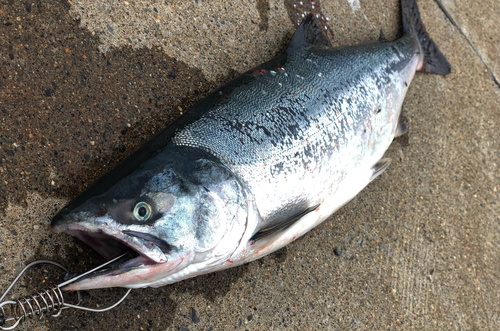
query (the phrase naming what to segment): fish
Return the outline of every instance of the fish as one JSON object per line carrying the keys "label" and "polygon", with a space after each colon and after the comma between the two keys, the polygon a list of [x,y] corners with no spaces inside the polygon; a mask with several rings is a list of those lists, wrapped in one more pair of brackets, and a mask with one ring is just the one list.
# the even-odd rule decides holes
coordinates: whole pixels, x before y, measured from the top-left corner
{"label": "fish", "polygon": [[310,14],[298,27],[285,51],[276,57],[252,69],[217,89],[123,161],[55,215],[51,224],[53,232],[72,235],[87,244],[108,260],[125,254],[113,263],[62,288],[68,291],[115,287],[137,288],[162,286],[200,275],[248,263],[284,247],[324,221],[388,168],[391,162],[383,156],[394,139],[408,130],[402,115],[402,105],[409,86],[417,71],[445,75],[451,72],[451,66],[424,29],[415,0],[402,0],[402,36],[397,40],[333,48]]}

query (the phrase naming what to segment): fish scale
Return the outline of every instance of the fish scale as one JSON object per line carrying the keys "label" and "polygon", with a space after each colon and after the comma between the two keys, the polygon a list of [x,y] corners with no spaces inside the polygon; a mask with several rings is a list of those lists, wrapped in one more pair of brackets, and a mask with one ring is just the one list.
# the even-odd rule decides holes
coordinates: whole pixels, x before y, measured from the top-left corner
{"label": "fish scale", "polygon": [[[290,215],[290,206],[295,205],[297,210],[320,203],[336,191],[331,179],[348,166],[368,173],[373,165],[380,159],[392,140],[406,89],[402,81],[411,81],[418,59],[410,38],[391,43],[348,47],[340,49],[317,48],[296,50],[282,55],[252,70],[213,94],[214,98],[221,93],[225,96],[223,100],[209,107],[203,102],[193,109],[201,114],[200,118],[187,124],[179,123],[171,140],[176,145],[201,148],[215,155],[227,165],[245,184],[249,185],[256,200],[261,226],[270,226]],[[345,67],[347,58],[360,65]],[[381,102],[388,99],[393,100],[388,105]],[[374,105],[382,110],[378,113],[374,112]],[[367,120],[371,125],[362,126]],[[338,160],[347,159],[349,164]],[[356,176],[356,172],[351,170],[351,175]]]}
{"label": "fish scale", "polygon": [[70,290],[110,287],[156,287],[249,262],[272,252],[295,240],[320,223],[350,200],[388,167],[391,161],[382,157],[395,136],[405,132],[406,126],[402,121],[401,109],[407,89],[416,71],[446,74],[450,72],[449,64],[423,29],[415,0],[402,0],[403,36],[396,41],[336,48],[331,48],[310,15],[297,29],[287,50],[277,57],[249,71],[215,91],[84,192],[55,216],[52,223],[53,230],[74,235],[110,259],[132,249],[138,255],[126,254],[126,261],[119,260],[100,273],[91,273],[64,288]]}

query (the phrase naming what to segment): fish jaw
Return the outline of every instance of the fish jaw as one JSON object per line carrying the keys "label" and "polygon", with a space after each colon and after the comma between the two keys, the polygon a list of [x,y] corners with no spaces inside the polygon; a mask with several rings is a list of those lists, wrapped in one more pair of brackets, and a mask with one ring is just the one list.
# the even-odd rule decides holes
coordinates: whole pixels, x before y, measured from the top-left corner
{"label": "fish jaw", "polygon": [[148,259],[155,263],[163,263],[167,262],[167,258],[162,250],[158,246],[151,242],[133,236],[127,235],[122,224],[115,221],[111,218],[107,218],[96,221],[92,218],[83,222],[65,223],[59,225],[52,228],[53,232],[58,234],[63,232],[76,237],[90,246],[107,259],[111,259],[121,254],[126,251],[128,247]]}
{"label": "fish jaw", "polygon": [[130,263],[139,265],[126,272],[117,272],[112,270],[104,273],[99,273],[95,274],[91,277],[80,279],[62,288],[65,291],[75,291],[114,287],[137,288],[147,287],[156,280],[161,279],[170,274],[175,274],[190,264],[194,257],[194,253],[184,256],[180,256],[161,264],[143,264],[151,262],[141,256],[131,260],[121,267],[125,267]]}
{"label": "fish jaw", "polygon": [[64,287],[63,290],[68,291],[114,287],[143,287],[152,281],[178,271],[183,268],[192,261],[194,254],[178,253],[172,250],[166,257],[165,248],[150,241],[129,235],[122,225],[111,218],[102,216],[97,219],[89,217],[89,213],[76,212],[65,215],[65,219],[57,223],[60,223],[51,230],[56,233],[65,233],[75,237],[87,244],[108,260],[128,252],[125,258],[120,259],[110,267],[103,270],[98,270]]}
{"label": "fish jaw", "polygon": [[245,222],[236,222],[229,231],[213,249],[203,252],[196,252],[192,250],[183,250],[170,252],[165,262],[156,262],[146,254],[140,255],[144,248],[127,239],[119,231],[105,231],[101,228],[88,226],[88,221],[82,224],[82,222],[65,224],[54,227],[53,231],[57,233],[65,233],[77,238],[90,246],[108,260],[127,252],[139,253],[137,257],[119,259],[117,263],[113,263],[110,268],[106,267],[102,270],[98,270],[61,288],[65,291],[72,291],[116,287],[134,288],[157,287],[173,283],[200,275],[227,268],[226,265],[237,246],[242,243],[241,233],[245,237],[249,237],[253,231],[247,228]]}
{"label": "fish jaw", "polygon": [[99,226],[89,221],[83,222],[62,224],[53,228],[54,233],[65,233],[75,237],[87,244],[108,260],[128,252],[127,256],[119,260],[109,268],[98,270],[64,287],[63,290],[70,291],[115,287],[122,287],[135,288],[146,287],[150,283],[180,271],[192,262],[195,256],[194,252],[170,252],[167,257],[154,243],[145,241],[140,238],[130,236],[121,231],[117,225],[112,223],[113,219],[108,219],[102,224],[112,225],[108,227]]}

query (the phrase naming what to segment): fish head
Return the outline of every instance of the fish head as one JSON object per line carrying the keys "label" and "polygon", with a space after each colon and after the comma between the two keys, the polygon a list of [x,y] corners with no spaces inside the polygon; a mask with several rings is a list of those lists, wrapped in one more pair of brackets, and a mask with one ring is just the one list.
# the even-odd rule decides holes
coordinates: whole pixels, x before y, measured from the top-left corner
{"label": "fish head", "polygon": [[[169,153],[149,160],[121,179],[114,181],[117,176],[111,176],[113,183],[108,185],[109,177],[103,177],[102,186],[98,182],[55,216],[52,222],[52,230],[57,233],[67,233],[83,241],[108,260],[128,252],[125,256],[103,269],[82,278],[66,286],[64,290],[75,290],[114,287],[142,287],[151,286],[169,277],[175,279],[184,268],[200,260],[200,256],[206,259],[216,260],[225,253],[221,252],[221,244],[227,239],[236,222],[244,216],[244,198],[241,191],[241,186],[231,173],[219,162],[198,157],[192,158]],[[226,251],[233,249],[231,245],[227,245]]]}

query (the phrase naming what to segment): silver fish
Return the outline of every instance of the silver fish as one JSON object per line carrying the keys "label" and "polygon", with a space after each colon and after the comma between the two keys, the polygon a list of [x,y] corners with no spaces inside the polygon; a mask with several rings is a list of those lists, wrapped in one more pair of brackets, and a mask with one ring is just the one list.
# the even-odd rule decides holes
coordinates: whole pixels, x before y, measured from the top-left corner
{"label": "silver fish", "polygon": [[395,136],[404,133],[406,128],[401,116],[402,104],[409,85],[416,71],[449,74],[450,66],[423,28],[415,0],[402,0],[403,36],[395,41],[336,48],[332,49],[310,15],[298,28],[285,52],[218,89],[79,196],[54,217],[51,228],[57,233],[65,232],[82,240],[108,259],[129,251],[128,255],[105,270],[94,273],[67,286],[66,291],[110,287],[157,287],[199,275],[243,264],[268,254],[295,240],[322,222],[364,188],[391,163],[382,157]]}

